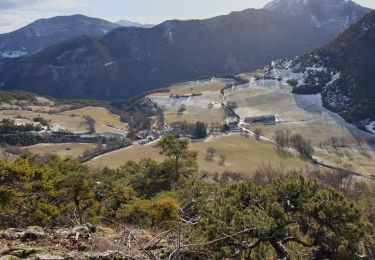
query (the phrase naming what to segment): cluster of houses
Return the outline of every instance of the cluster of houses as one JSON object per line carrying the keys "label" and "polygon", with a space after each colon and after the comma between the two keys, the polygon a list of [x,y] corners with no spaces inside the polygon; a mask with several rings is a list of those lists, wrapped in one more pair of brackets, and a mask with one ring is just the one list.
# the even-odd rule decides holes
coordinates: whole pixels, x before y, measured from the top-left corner
{"label": "cluster of houses", "polygon": [[174,129],[172,128],[164,128],[166,129],[158,130],[145,130],[139,131],[136,135],[139,144],[142,145],[152,142],[167,134],[172,133]]}

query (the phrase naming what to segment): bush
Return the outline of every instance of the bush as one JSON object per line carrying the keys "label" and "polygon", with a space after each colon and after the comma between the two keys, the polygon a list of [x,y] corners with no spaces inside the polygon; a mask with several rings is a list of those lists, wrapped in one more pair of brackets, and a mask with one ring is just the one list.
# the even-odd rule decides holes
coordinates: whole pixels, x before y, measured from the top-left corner
{"label": "bush", "polygon": [[128,224],[133,224],[140,225],[144,226],[155,225],[165,222],[178,220],[178,216],[179,208],[178,203],[172,198],[166,198],[151,200],[137,199],[128,204],[123,205],[123,206],[117,213],[116,218],[121,221]]}
{"label": "bush", "polygon": [[159,223],[167,221],[174,221],[178,220],[179,216],[178,214],[179,212],[179,206],[175,199],[166,197],[168,198],[165,198],[157,199],[153,202],[152,209],[152,219],[153,223]]}

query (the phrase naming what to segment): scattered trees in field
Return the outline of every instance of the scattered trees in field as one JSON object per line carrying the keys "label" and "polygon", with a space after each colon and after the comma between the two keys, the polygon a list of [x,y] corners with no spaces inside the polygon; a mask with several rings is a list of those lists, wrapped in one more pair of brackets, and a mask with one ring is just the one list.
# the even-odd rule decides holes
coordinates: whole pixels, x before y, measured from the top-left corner
{"label": "scattered trees in field", "polygon": [[29,132],[34,131],[38,132],[42,130],[42,129],[39,125],[35,126],[32,124],[25,124],[19,125],[15,124],[15,121],[10,119],[3,119],[0,123],[0,134],[10,134],[18,132]]}
{"label": "scattered trees in field", "polygon": [[46,127],[50,127],[51,123],[51,120],[48,120],[40,116],[33,118],[33,122],[37,122],[41,124],[41,125]]}
{"label": "scattered trees in field", "polygon": [[203,122],[198,121],[197,123],[196,121],[194,132],[194,137],[197,139],[202,139],[207,137],[207,127],[205,123]]}
{"label": "scattered trees in field", "polygon": [[255,138],[258,142],[259,141],[261,137],[262,133],[263,130],[261,128],[257,128],[254,130]]}
{"label": "scattered trees in field", "polygon": [[157,118],[157,123],[158,129],[163,129],[165,125],[165,118],[163,109],[159,108],[158,107]]}
{"label": "scattered trees in field", "polygon": [[[90,222],[106,225],[108,219],[122,225],[135,225],[140,228],[155,228],[171,233],[174,240],[165,249],[170,258],[193,259],[205,258],[217,259],[356,259],[373,257],[375,245],[375,192],[368,184],[349,181],[353,170],[349,165],[343,170],[317,170],[306,173],[299,171],[291,171],[264,165],[257,170],[252,178],[233,172],[223,173],[221,177],[214,176],[218,183],[205,182],[199,173],[196,154],[188,149],[189,141],[171,136],[164,136],[157,145],[166,160],[162,164],[146,158],[138,162],[124,162],[123,166],[117,169],[94,170],[72,159],[62,159],[56,156],[38,156],[23,154],[13,162],[0,162],[0,228],[23,228],[32,225],[55,228]],[[290,138],[290,145],[300,146],[302,138],[293,134]],[[225,155],[220,158],[225,162]]]}
{"label": "scattered trees in field", "polygon": [[225,166],[226,160],[226,155],[222,154],[221,153],[220,158],[219,165],[221,166]]}
{"label": "scattered trees in field", "polygon": [[209,161],[213,161],[214,155],[215,157],[216,149],[213,147],[208,147],[207,149],[206,160]]}
{"label": "scattered trees in field", "polygon": [[238,103],[233,101],[228,101],[226,105],[226,107],[230,109],[234,109],[238,108]]}
{"label": "scattered trees in field", "polygon": [[287,134],[285,130],[283,129],[277,129],[275,132],[275,141],[278,149],[281,150],[282,150],[287,147],[287,142],[288,144],[287,138]]}
{"label": "scattered trees in field", "polygon": [[304,139],[302,135],[298,134],[294,134],[292,135],[290,130],[286,129],[277,129],[275,132],[275,140],[277,147],[279,150],[283,150],[286,148],[292,148],[296,150],[301,156],[302,157],[308,159],[312,159],[312,156],[314,152],[314,150],[311,144],[311,141]]}
{"label": "scattered trees in field", "polygon": [[96,122],[94,118],[90,116],[84,116],[85,123],[87,127],[87,131],[90,133],[96,133]]}
{"label": "scattered trees in field", "polygon": [[184,112],[188,109],[186,109],[186,105],[185,104],[181,104],[178,110],[178,114],[180,115],[184,113],[182,112]]}
{"label": "scattered trees in field", "polygon": [[295,134],[290,137],[291,147],[298,151],[299,154],[303,157],[307,159],[312,159],[312,157],[314,150],[312,146],[310,141],[306,140],[299,134]]}

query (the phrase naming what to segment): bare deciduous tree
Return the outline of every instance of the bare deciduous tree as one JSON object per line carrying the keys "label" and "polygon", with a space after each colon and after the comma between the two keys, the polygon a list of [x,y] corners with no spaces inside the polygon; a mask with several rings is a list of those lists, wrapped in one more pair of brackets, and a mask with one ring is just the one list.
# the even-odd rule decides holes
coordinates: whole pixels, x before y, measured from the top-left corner
{"label": "bare deciduous tree", "polygon": [[221,156],[220,154],[220,160],[219,165],[221,166],[225,166],[226,156],[222,154]]}
{"label": "bare deciduous tree", "polygon": [[262,129],[261,128],[257,128],[254,130],[255,138],[255,139],[259,141],[261,137],[262,131]]}
{"label": "bare deciduous tree", "polygon": [[213,158],[216,152],[216,149],[213,147],[208,147],[207,150],[206,160],[209,161],[213,161]]}

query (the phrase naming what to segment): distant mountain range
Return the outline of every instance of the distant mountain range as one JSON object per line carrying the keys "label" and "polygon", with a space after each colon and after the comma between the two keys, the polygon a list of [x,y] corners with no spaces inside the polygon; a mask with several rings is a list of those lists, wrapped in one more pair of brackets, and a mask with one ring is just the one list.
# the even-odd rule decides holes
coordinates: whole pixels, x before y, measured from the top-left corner
{"label": "distant mountain range", "polygon": [[82,35],[86,35],[94,37],[99,37],[106,34],[112,30],[122,26],[100,19],[87,17],[82,15],[75,15],[71,16],[62,16],[46,19],[40,19],[22,28],[12,32],[3,34],[0,34],[0,57],[16,57],[29,54],[32,54],[40,51],[51,45],[61,42],[61,41]]}
{"label": "distant mountain range", "polygon": [[14,89],[23,89],[41,94],[64,98],[122,99],[134,96],[170,83],[204,77],[252,71],[269,63],[273,60],[307,53],[331,41],[343,30],[365,15],[370,10],[347,0],[276,0],[262,9],[250,9],[204,20],[180,21],[176,20],[168,21],[149,29],[131,27],[115,29],[101,38],[83,36],[68,40],[48,48],[32,56],[3,60],[0,65],[0,88],[5,90]]}
{"label": "distant mountain range", "polygon": [[126,20],[121,20],[115,23],[124,27],[130,27],[147,28],[151,28],[155,26],[156,25],[150,24],[143,24],[136,22],[134,22]]}
{"label": "distant mountain range", "polygon": [[265,69],[265,77],[289,79],[294,87],[293,92],[303,94],[309,94],[322,93],[322,97],[324,106],[333,111],[338,113],[348,121],[355,123],[359,126],[375,133],[375,129],[368,129],[369,126],[374,127],[375,117],[375,11],[372,11],[355,24],[348,29],[332,42],[326,46],[306,55],[292,59],[285,59],[274,62]]}

